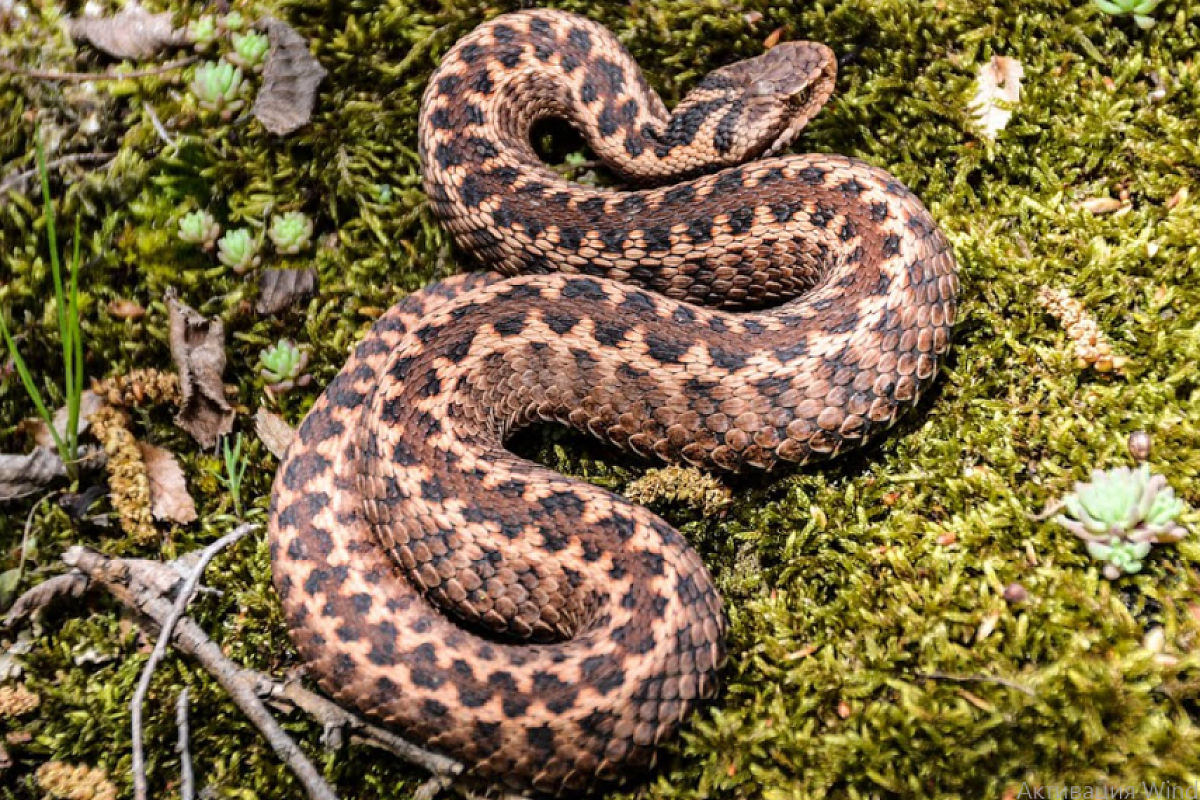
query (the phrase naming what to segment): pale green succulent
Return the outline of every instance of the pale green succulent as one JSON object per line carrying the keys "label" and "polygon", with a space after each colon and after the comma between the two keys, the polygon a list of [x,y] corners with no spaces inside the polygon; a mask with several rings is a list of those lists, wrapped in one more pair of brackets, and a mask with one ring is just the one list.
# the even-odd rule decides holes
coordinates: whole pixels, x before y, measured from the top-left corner
{"label": "pale green succulent", "polygon": [[220,226],[208,212],[201,210],[186,214],[179,220],[179,236],[182,241],[202,246],[205,250],[211,250],[220,234]]}
{"label": "pale green succulent", "polygon": [[1105,562],[1102,574],[1110,580],[1115,580],[1125,575],[1140,572],[1143,560],[1148,555],[1151,546],[1150,542],[1129,542],[1114,538],[1111,544],[1103,544],[1099,542],[1087,542],[1087,550],[1094,559]]}
{"label": "pale green succulent", "polygon": [[242,70],[226,61],[207,62],[197,67],[190,88],[202,109],[221,113],[226,119],[244,105],[242,94],[245,85]]}
{"label": "pale green succulent", "polygon": [[292,211],[273,218],[268,234],[276,249],[281,255],[292,255],[298,253],[309,244],[313,231],[313,222],[302,212]]}
{"label": "pale green succulent", "polygon": [[1182,539],[1188,531],[1177,521],[1186,508],[1162,475],[1152,474],[1148,465],[1144,464],[1135,469],[1123,468],[1093,471],[1090,482],[1076,482],[1074,492],[1062,500],[1065,512],[1054,519],[1087,543],[1088,551],[1093,557],[1106,562],[1105,576],[1111,578],[1138,571],[1152,544],[1174,543]]}
{"label": "pale green succulent", "polygon": [[258,254],[259,244],[250,231],[244,228],[230,230],[217,242],[218,258],[221,263],[239,274],[243,273],[259,264],[261,260]]}
{"label": "pale green succulent", "polygon": [[307,348],[285,339],[259,353],[260,375],[268,382],[267,389],[274,393],[283,393],[296,386],[306,385],[311,378],[303,373],[309,359],[309,352]]}
{"label": "pale green succulent", "polygon": [[230,11],[219,20],[220,27],[229,32],[234,32],[243,30],[246,26],[246,21],[244,17],[240,12],[234,11]]}
{"label": "pale green succulent", "polygon": [[234,33],[231,38],[232,50],[227,56],[228,60],[242,68],[257,72],[263,68],[270,45],[267,35],[252,31],[244,34]]}
{"label": "pale green succulent", "polygon": [[1135,23],[1143,30],[1148,30],[1157,23],[1150,15],[1162,0],[1093,0],[1093,4],[1103,12],[1113,16],[1132,15]]}
{"label": "pale green succulent", "polygon": [[189,23],[187,30],[188,39],[198,52],[206,52],[219,38],[220,32],[213,16],[205,15]]}

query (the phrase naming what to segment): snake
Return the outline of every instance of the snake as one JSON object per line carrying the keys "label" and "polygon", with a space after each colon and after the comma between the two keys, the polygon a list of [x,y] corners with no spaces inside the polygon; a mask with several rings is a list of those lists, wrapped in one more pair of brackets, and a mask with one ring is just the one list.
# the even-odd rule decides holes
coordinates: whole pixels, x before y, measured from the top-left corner
{"label": "snake", "polygon": [[[268,517],[273,577],[292,640],[309,674],[330,697],[431,751],[459,762],[468,776],[512,790],[550,797],[602,790],[647,772],[696,707],[718,695],[729,626],[713,577],[680,532],[641,505],[513,454],[505,445],[516,431],[546,422],[569,426],[637,456],[722,473],[775,469],[827,459],[861,444],[887,428],[931,386],[950,343],[959,286],[951,245],[922,202],[891,174],[840,154],[784,154],[833,91],[838,64],[830,48],[814,42],[785,42],[704,76],[670,113],[618,38],[596,22],[564,11],[532,9],[494,17],[455,42],[432,74],[419,111],[418,140],[424,189],[433,212],[461,250],[484,269],[458,274],[407,296],[376,320],[304,419],[276,474]],[[539,157],[531,131],[544,118],[566,119],[625,188],[590,187],[568,180]]]}

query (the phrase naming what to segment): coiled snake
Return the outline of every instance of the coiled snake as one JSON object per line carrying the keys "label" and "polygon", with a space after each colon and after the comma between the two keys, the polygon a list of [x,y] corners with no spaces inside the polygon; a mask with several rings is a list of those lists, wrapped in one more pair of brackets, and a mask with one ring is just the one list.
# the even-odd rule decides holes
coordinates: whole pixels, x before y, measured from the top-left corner
{"label": "coiled snake", "polygon": [[[516,457],[502,446],[512,431],[544,420],[569,425],[638,454],[718,470],[768,469],[832,456],[887,428],[928,387],[949,344],[958,285],[948,242],[917,198],[886,172],[833,154],[772,157],[789,144],[832,93],[836,62],[824,45],[795,42],[713,72],[670,115],[625,50],[604,27],[565,12],[535,10],[501,16],[469,33],[447,53],[427,88],[418,125],[425,186],[433,208],[460,246],[499,272],[455,277],[408,297],[380,318],[309,413],[276,477],[270,519],[274,576],[295,644],[325,691],[420,742],[462,761],[478,776],[542,794],[572,794],[647,766],[695,704],[717,692],[726,628],[720,599],[702,562],[677,531],[641,506]],[[595,190],[566,181],[539,160],[530,142],[530,125],[545,116],[566,117],[610,168],[628,181],[668,185],[640,191]]]}

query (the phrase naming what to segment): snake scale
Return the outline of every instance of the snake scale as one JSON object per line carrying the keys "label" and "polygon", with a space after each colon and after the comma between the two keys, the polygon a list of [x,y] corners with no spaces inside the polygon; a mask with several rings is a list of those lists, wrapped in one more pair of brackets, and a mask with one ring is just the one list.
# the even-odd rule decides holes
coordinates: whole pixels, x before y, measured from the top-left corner
{"label": "snake scale", "polygon": [[[824,45],[795,41],[711,73],[670,114],[617,38],[596,23],[562,11],[534,10],[498,16],[455,43],[432,76],[422,104],[418,129],[425,189],[437,215],[463,249],[497,272],[462,274],[409,296],[379,319],[306,417],[276,477],[269,520],[274,576],[294,642],[324,691],[426,746],[466,763],[471,774],[515,789],[570,796],[647,768],[690,711],[717,691],[727,625],[718,593],[698,555],[672,527],[639,505],[517,457],[503,446],[514,430],[549,420],[571,426],[640,455],[717,470],[770,469],[834,456],[886,428],[927,389],[949,344],[957,293],[956,264],[946,239],[918,198],[886,172],[838,155],[780,155],[832,92],[837,63]],[[530,127],[545,116],[570,120],[605,164],[641,191],[595,190],[564,180],[536,156]]]}

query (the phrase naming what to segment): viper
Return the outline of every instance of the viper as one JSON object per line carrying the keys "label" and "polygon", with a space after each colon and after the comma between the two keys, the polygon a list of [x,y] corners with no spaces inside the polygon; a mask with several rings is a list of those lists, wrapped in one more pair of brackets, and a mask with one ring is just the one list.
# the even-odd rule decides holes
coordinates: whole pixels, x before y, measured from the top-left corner
{"label": "viper", "polygon": [[[701,559],[676,530],[642,506],[514,455],[504,445],[521,428],[547,422],[570,426],[638,455],[718,471],[768,470],[832,457],[883,431],[929,387],[948,348],[958,290],[955,260],[946,238],[921,202],[888,172],[837,154],[781,155],[833,92],[837,62],[825,45],[793,41],[711,73],[670,113],[613,34],[586,18],[558,11],[532,10],[496,17],[455,43],[431,77],[419,114],[419,147],[428,202],[461,249],[491,270],[451,278],[407,297],[378,320],[308,414],[277,473],[269,514],[273,573],[294,643],[324,691],[419,743],[461,761],[472,775],[522,791],[572,796],[648,768],[694,707],[717,693],[727,628],[721,599]],[[539,158],[530,137],[534,124],[547,117],[567,119],[614,174],[637,191],[590,188],[566,180]]]}

